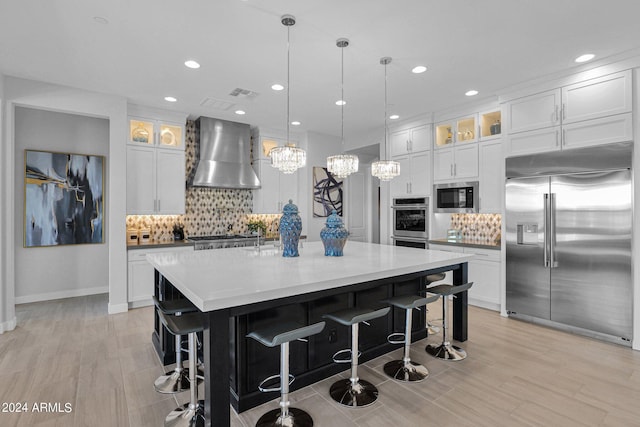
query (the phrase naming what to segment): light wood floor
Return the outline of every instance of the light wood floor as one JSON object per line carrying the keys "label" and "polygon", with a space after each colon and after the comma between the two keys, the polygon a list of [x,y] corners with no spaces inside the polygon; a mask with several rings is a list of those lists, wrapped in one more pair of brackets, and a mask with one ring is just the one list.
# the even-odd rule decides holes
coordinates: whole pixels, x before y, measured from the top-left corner
{"label": "light wood floor", "polygon": [[[462,344],[470,356],[461,362],[447,362],[434,359],[424,353],[425,340],[414,344],[411,358],[426,365],[432,374],[424,383],[404,384],[385,378],[381,373],[382,364],[400,354],[400,350],[370,362],[360,369],[360,377],[376,384],[380,392],[378,401],[372,406],[355,410],[341,407],[328,398],[328,389],[337,376],[291,394],[293,405],[309,412],[318,426],[517,426],[640,426],[640,353],[629,349],[501,317],[494,312],[471,307],[469,313],[469,340]],[[161,427],[166,414],[179,404],[188,401],[187,392],[176,397],[155,393],[152,383],[164,371],[151,345],[152,308],[144,308],[110,316],[106,314],[107,295],[92,296],[17,306],[18,326],[14,331],[0,335],[0,402],[26,402],[31,412],[33,403],[72,403],[71,413],[34,413],[12,414],[0,412],[0,426],[70,426]],[[231,411],[232,426],[252,426],[262,413],[278,407],[275,401],[238,415]],[[440,335],[427,339],[438,342]],[[433,316],[437,317],[437,307],[433,307]]]}

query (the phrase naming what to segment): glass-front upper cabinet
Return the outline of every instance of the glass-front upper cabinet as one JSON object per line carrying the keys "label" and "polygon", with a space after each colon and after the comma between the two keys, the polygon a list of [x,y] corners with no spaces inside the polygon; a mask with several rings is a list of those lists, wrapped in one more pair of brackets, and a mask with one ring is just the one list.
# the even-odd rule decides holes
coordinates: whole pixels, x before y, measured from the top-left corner
{"label": "glass-front upper cabinet", "polygon": [[178,125],[162,123],[160,125],[160,136],[158,145],[165,148],[183,148],[183,143],[182,139],[183,137],[183,127]]}
{"label": "glass-front upper cabinet", "polygon": [[453,145],[454,139],[454,134],[455,124],[452,120],[451,122],[444,122],[436,125],[435,148],[441,148]]}
{"label": "glass-front upper cabinet", "polygon": [[436,124],[435,139],[435,148],[443,148],[452,146],[454,144],[459,144],[479,141],[478,140],[477,123],[477,114],[472,115]]}
{"label": "glass-front upper cabinet", "polygon": [[150,146],[154,145],[154,137],[155,133],[154,128],[154,124],[152,121],[148,121],[132,119],[131,118],[129,128],[129,138],[130,142],[138,144],[150,145]]}
{"label": "glass-front upper cabinet", "polygon": [[151,120],[131,117],[129,121],[129,143],[137,145],[156,146],[160,148],[165,148],[184,149],[184,127],[178,124],[174,124],[156,120]]}
{"label": "glass-front upper cabinet", "polygon": [[478,140],[477,127],[477,115],[474,115],[456,120],[456,136],[455,143],[461,143],[475,142]]}
{"label": "glass-front upper cabinet", "polygon": [[483,112],[479,114],[480,126],[480,139],[483,140],[492,139],[501,136],[501,110],[493,110],[491,111]]}

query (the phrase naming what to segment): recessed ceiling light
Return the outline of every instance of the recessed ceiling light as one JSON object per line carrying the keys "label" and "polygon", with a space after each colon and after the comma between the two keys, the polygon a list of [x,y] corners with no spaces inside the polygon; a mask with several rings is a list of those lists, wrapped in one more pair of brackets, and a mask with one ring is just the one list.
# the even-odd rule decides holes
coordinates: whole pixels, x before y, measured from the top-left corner
{"label": "recessed ceiling light", "polygon": [[177,102],[177,98],[176,98],[172,96],[168,96],[164,97],[164,100],[170,102]]}
{"label": "recessed ceiling light", "polygon": [[246,113],[245,111],[241,110],[237,110],[236,109],[235,114],[240,115],[245,115]]}
{"label": "recessed ceiling light", "polygon": [[196,69],[200,68],[200,64],[194,60],[188,60],[184,62],[184,64],[185,66],[192,69]]}
{"label": "recessed ceiling light", "polygon": [[389,119],[394,120],[395,120],[399,119],[399,115],[395,114],[392,115],[391,116],[390,114]]}
{"label": "recessed ceiling light", "polygon": [[476,90],[470,90],[465,93],[466,96],[474,96],[478,94],[479,92]]}
{"label": "recessed ceiling light", "polygon": [[296,126],[302,125],[301,124],[301,122],[297,121],[293,121],[292,120],[291,125]]}
{"label": "recessed ceiling light", "polygon": [[272,90],[276,91],[280,91],[284,89],[284,86],[280,84],[274,84],[271,86]]}
{"label": "recessed ceiling light", "polygon": [[110,22],[105,18],[100,16],[96,16],[92,18],[94,21],[100,24],[106,25]]}
{"label": "recessed ceiling light", "polygon": [[339,106],[346,105],[346,101],[342,100],[339,100],[334,103]]}
{"label": "recessed ceiling light", "polygon": [[596,56],[593,54],[583,54],[575,59],[574,61],[577,63],[581,63],[586,62],[591,60]]}
{"label": "recessed ceiling light", "polygon": [[414,73],[417,74],[425,72],[427,69],[427,67],[425,66],[417,66],[412,69],[413,74]]}

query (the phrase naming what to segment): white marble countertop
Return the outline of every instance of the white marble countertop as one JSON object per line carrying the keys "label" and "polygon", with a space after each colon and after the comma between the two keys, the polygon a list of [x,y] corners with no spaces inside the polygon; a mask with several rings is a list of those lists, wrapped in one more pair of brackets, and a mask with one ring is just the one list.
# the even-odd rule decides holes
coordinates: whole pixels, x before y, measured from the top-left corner
{"label": "white marble countertop", "polygon": [[324,290],[466,262],[472,259],[475,255],[348,241],[342,257],[325,257],[322,242],[306,242],[301,250],[299,257],[285,258],[273,247],[263,246],[260,253],[253,247],[198,251],[168,252],[147,255],[147,260],[196,306],[202,311],[210,311]]}

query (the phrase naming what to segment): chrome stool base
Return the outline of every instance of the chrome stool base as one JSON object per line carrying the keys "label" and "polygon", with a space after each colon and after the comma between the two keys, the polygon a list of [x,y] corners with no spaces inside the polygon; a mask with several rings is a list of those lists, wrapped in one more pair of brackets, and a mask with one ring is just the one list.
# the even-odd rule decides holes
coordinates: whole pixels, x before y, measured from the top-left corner
{"label": "chrome stool base", "polygon": [[165,427],[204,427],[205,422],[204,413],[204,400],[199,400],[196,407],[191,407],[190,402],[181,407],[177,408],[171,412],[169,414],[166,418],[164,423]]}
{"label": "chrome stool base", "polygon": [[351,407],[364,407],[372,404],[377,400],[378,390],[374,385],[364,380],[358,380],[354,385],[350,379],[336,381],[330,388],[330,395],[335,401],[343,405]]}
{"label": "chrome stool base", "polygon": [[402,360],[393,360],[393,361],[386,363],[383,368],[384,372],[390,377],[396,380],[411,382],[418,382],[426,379],[429,375],[428,369],[423,365],[410,361],[406,363]]}
{"label": "chrome stool base", "polygon": [[425,349],[427,353],[434,357],[445,360],[459,361],[465,359],[467,356],[466,351],[459,347],[452,345],[449,343],[443,343],[438,345],[428,344]]}
{"label": "chrome stool base", "polygon": [[154,383],[154,387],[157,392],[165,394],[174,394],[189,390],[190,384],[188,376],[188,369],[184,369],[180,370],[175,370],[167,372],[166,374],[157,378]]}
{"label": "chrome stool base", "polygon": [[256,427],[313,427],[313,421],[310,415],[301,409],[289,407],[288,410],[288,415],[283,418],[281,409],[275,409],[266,413],[260,417],[256,424]]}

